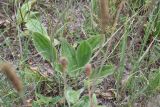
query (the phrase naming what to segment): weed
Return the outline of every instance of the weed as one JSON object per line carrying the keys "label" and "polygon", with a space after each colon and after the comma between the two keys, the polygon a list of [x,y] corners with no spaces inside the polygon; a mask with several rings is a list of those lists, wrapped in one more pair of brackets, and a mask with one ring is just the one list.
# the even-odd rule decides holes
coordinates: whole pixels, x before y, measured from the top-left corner
{"label": "weed", "polygon": [[[136,103],[141,106],[151,97],[159,92],[160,82],[159,78],[160,42],[160,2],[155,0],[121,0],[123,1],[115,0],[85,0],[72,0],[66,1],[60,0],[48,1],[40,0],[26,0],[22,2],[18,0],[13,1],[5,1],[0,2],[6,6],[0,9],[0,18],[1,16],[1,11],[8,20],[3,22],[1,27],[1,18],[0,21],[0,57],[3,61],[7,59],[14,61],[18,70],[24,84],[24,96],[26,99],[26,105],[35,106],[53,106],[86,107],[95,107],[107,104],[111,104],[115,106],[121,106],[134,107]],[[9,85],[2,76],[0,83],[1,87],[0,92],[0,106],[11,106],[11,102],[18,107],[20,99],[13,90],[10,90]],[[109,79],[112,83],[108,84]]]}

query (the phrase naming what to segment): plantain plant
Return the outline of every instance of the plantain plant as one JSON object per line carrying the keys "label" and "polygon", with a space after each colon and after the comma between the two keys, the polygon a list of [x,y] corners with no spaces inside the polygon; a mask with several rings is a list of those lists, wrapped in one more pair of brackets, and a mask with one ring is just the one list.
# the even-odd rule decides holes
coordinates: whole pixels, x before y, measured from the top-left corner
{"label": "plantain plant", "polygon": [[[61,98],[61,96],[51,97],[46,97],[41,94],[37,92],[35,93],[38,100],[34,101],[33,102],[33,106],[37,106],[43,104],[47,105],[52,104],[54,105],[64,98],[67,102],[68,106],[79,107],[83,107],[85,104],[85,107],[89,107],[91,106],[91,102],[93,99],[94,104],[98,106],[97,103],[96,95],[93,93],[91,93],[92,97],[84,95],[85,96],[81,97],[81,93],[88,87],[92,86],[92,85],[95,80],[102,81],[103,78],[113,73],[114,70],[114,66],[110,65],[105,65],[104,67],[93,70],[90,75],[86,78],[84,82],[85,86],[78,90],[73,90],[72,86],[69,86],[66,82],[66,75],[70,76],[68,77],[76,78],[83,74],[86,63],[90,63],[90,60],[93,54],[95,49],[99,47],[103,40],[103,37],[100,35],[96,35],[89,38],[85,40],[80,41],[79,45],[75,48],[69,43],[67,41],[65,38],[60,38],[60,44],[58,44],[62,47],[60,49],[60,53],[58,53],[57,49],[56,49],[54,41],[53,42],[47,32],[47,30],[43,25],[39,17],[38,19],[36,15],[40,13],[32,11],[31,12],[32,5],[37,1],[35,0],[33,1],[29,1],[23,4],[21,8],[17,10],[17,20],[18,24],[26,23],[25,24],[25,26],[27,30],[24,32],[30,32],[28,33],[31,37],[34,45],[38,53],[42,56],[44,60],[46,60],[51,64],[53,68],[56,73],[54,74],[60,74],[60,78],[64,78],[64,94]],[[63,57],[62,56],[66,59],[67,63],[64,73],[63,65],[64,67],[63,63],[59,63],[59,57]],[[58,58],[58,54],[60,54],[59,56]]]}

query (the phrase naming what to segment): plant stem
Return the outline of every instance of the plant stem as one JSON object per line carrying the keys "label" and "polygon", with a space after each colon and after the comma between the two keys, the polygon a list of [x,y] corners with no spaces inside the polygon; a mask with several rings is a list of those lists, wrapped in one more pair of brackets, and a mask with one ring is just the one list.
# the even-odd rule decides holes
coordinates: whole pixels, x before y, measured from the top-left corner
{"label": "plant stem", "polygon": [[94,107],[93,102],[92,93],[92,89],[90,83],[88,86],[88,91],[90,103],[90,107]]}

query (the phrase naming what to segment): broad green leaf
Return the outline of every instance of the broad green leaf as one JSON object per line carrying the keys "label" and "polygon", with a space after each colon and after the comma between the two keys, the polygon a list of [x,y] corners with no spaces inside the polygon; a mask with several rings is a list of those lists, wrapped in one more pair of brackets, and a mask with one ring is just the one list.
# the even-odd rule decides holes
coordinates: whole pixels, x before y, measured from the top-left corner
{"label": "broad green leaf", "polygon": [[30,19],[32,20],[29,20],[26,24],[27,29],[32,32],[36,32],[41,34],[41,35],[45,36],[49,39],[46,28],[41,24],[41,22],[35,19]]}
{"label": "broad green leaf", "polygon": [[89,44],[85,41],[81,42],[77,49],[76,54],[77,60],[79,67],[83,67],[86,63],[88,63],[89,60],[91,56],[91,48]]}
{"label": "broad green leaf", "polygon": [[107,66],[103,66],[102,69],[98,69],[98,71],[92,71],[90,78],[92,81],[92,79],[96,79],[97,77],[97,79],[100,78],[98,79],[109,76],[110,75],[114,72],[114,68],[115,69],[113,65],[105,65]]}
{"label": "broad green leaf", "polygon": [[37,1],[35,0],[31,0],[27,2],[22,5],[23,6],[19,8],[17,12],[17,16],[16,16],[18,24],[23,23],[21,22],[26,22],[27,18],[28,20],[28,14],[29,16],[32,5]]}
{"label": "broad green leaf", "polygon": [[103,37],[100,35],[95,35],[97,36],[93,36],[88,39],[87,40],[87,41],[91,47],[93,49],[97,47],[102,41]]}
{"label": "broad green leaf", "polygon": [[67,101],[71,103],[72,104],[74,104],[79,101],[80,95],[82,93],[83,89],[81,89],[77,91],[73,90],[70,88],[68,88],[66,92],[66,97]]}
{"label": "broad green leaf", "polygon": [[42,34],[35,32],[32,36],[34,45],[37,51],[41,54],[43,58],[49,61],[54,62],[55,61],[57,57],[56,56],[56,50],[54,46],[53,46],[51,42],[47,37],[42,35]]}
{"label": "broad green leaf", "polygon": [[76,53],[73,47],[64,39],[62,39],[61,42],[61,48],[62,56],[66,57],[68,61],[68,70],[69,74],[70,74],[72,70],[76,69],[77,67]]}

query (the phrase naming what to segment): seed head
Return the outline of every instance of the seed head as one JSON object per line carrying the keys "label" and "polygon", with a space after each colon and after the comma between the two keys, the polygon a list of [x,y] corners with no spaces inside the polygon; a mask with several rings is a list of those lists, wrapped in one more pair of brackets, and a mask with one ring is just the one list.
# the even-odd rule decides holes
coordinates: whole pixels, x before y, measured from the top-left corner
{"label": "seed head", "polygon": [[68,63],[67,59],[65,57],[61,57],[60,59],[60,63],[62,67],[63,72],[66,71]]}
{"label": "seed head", "polygon": [[12,84],[16,90],[20,93],[23,91],[23,87],[22,83],[20,79],[17,75],[15,71],[16,70],[12,68],[14,67],[10,66],[12,65],[8,63],[3,63],[5,64],[1,64],[0,68],[2,69],[0,69],[2,73],[6,75],[8,79],[12,82]]}
{"label": "seed head", "polygon": [[86,76],[89,77],[91,73],[92,69],[91,64],[86,64],[85,69]]}

